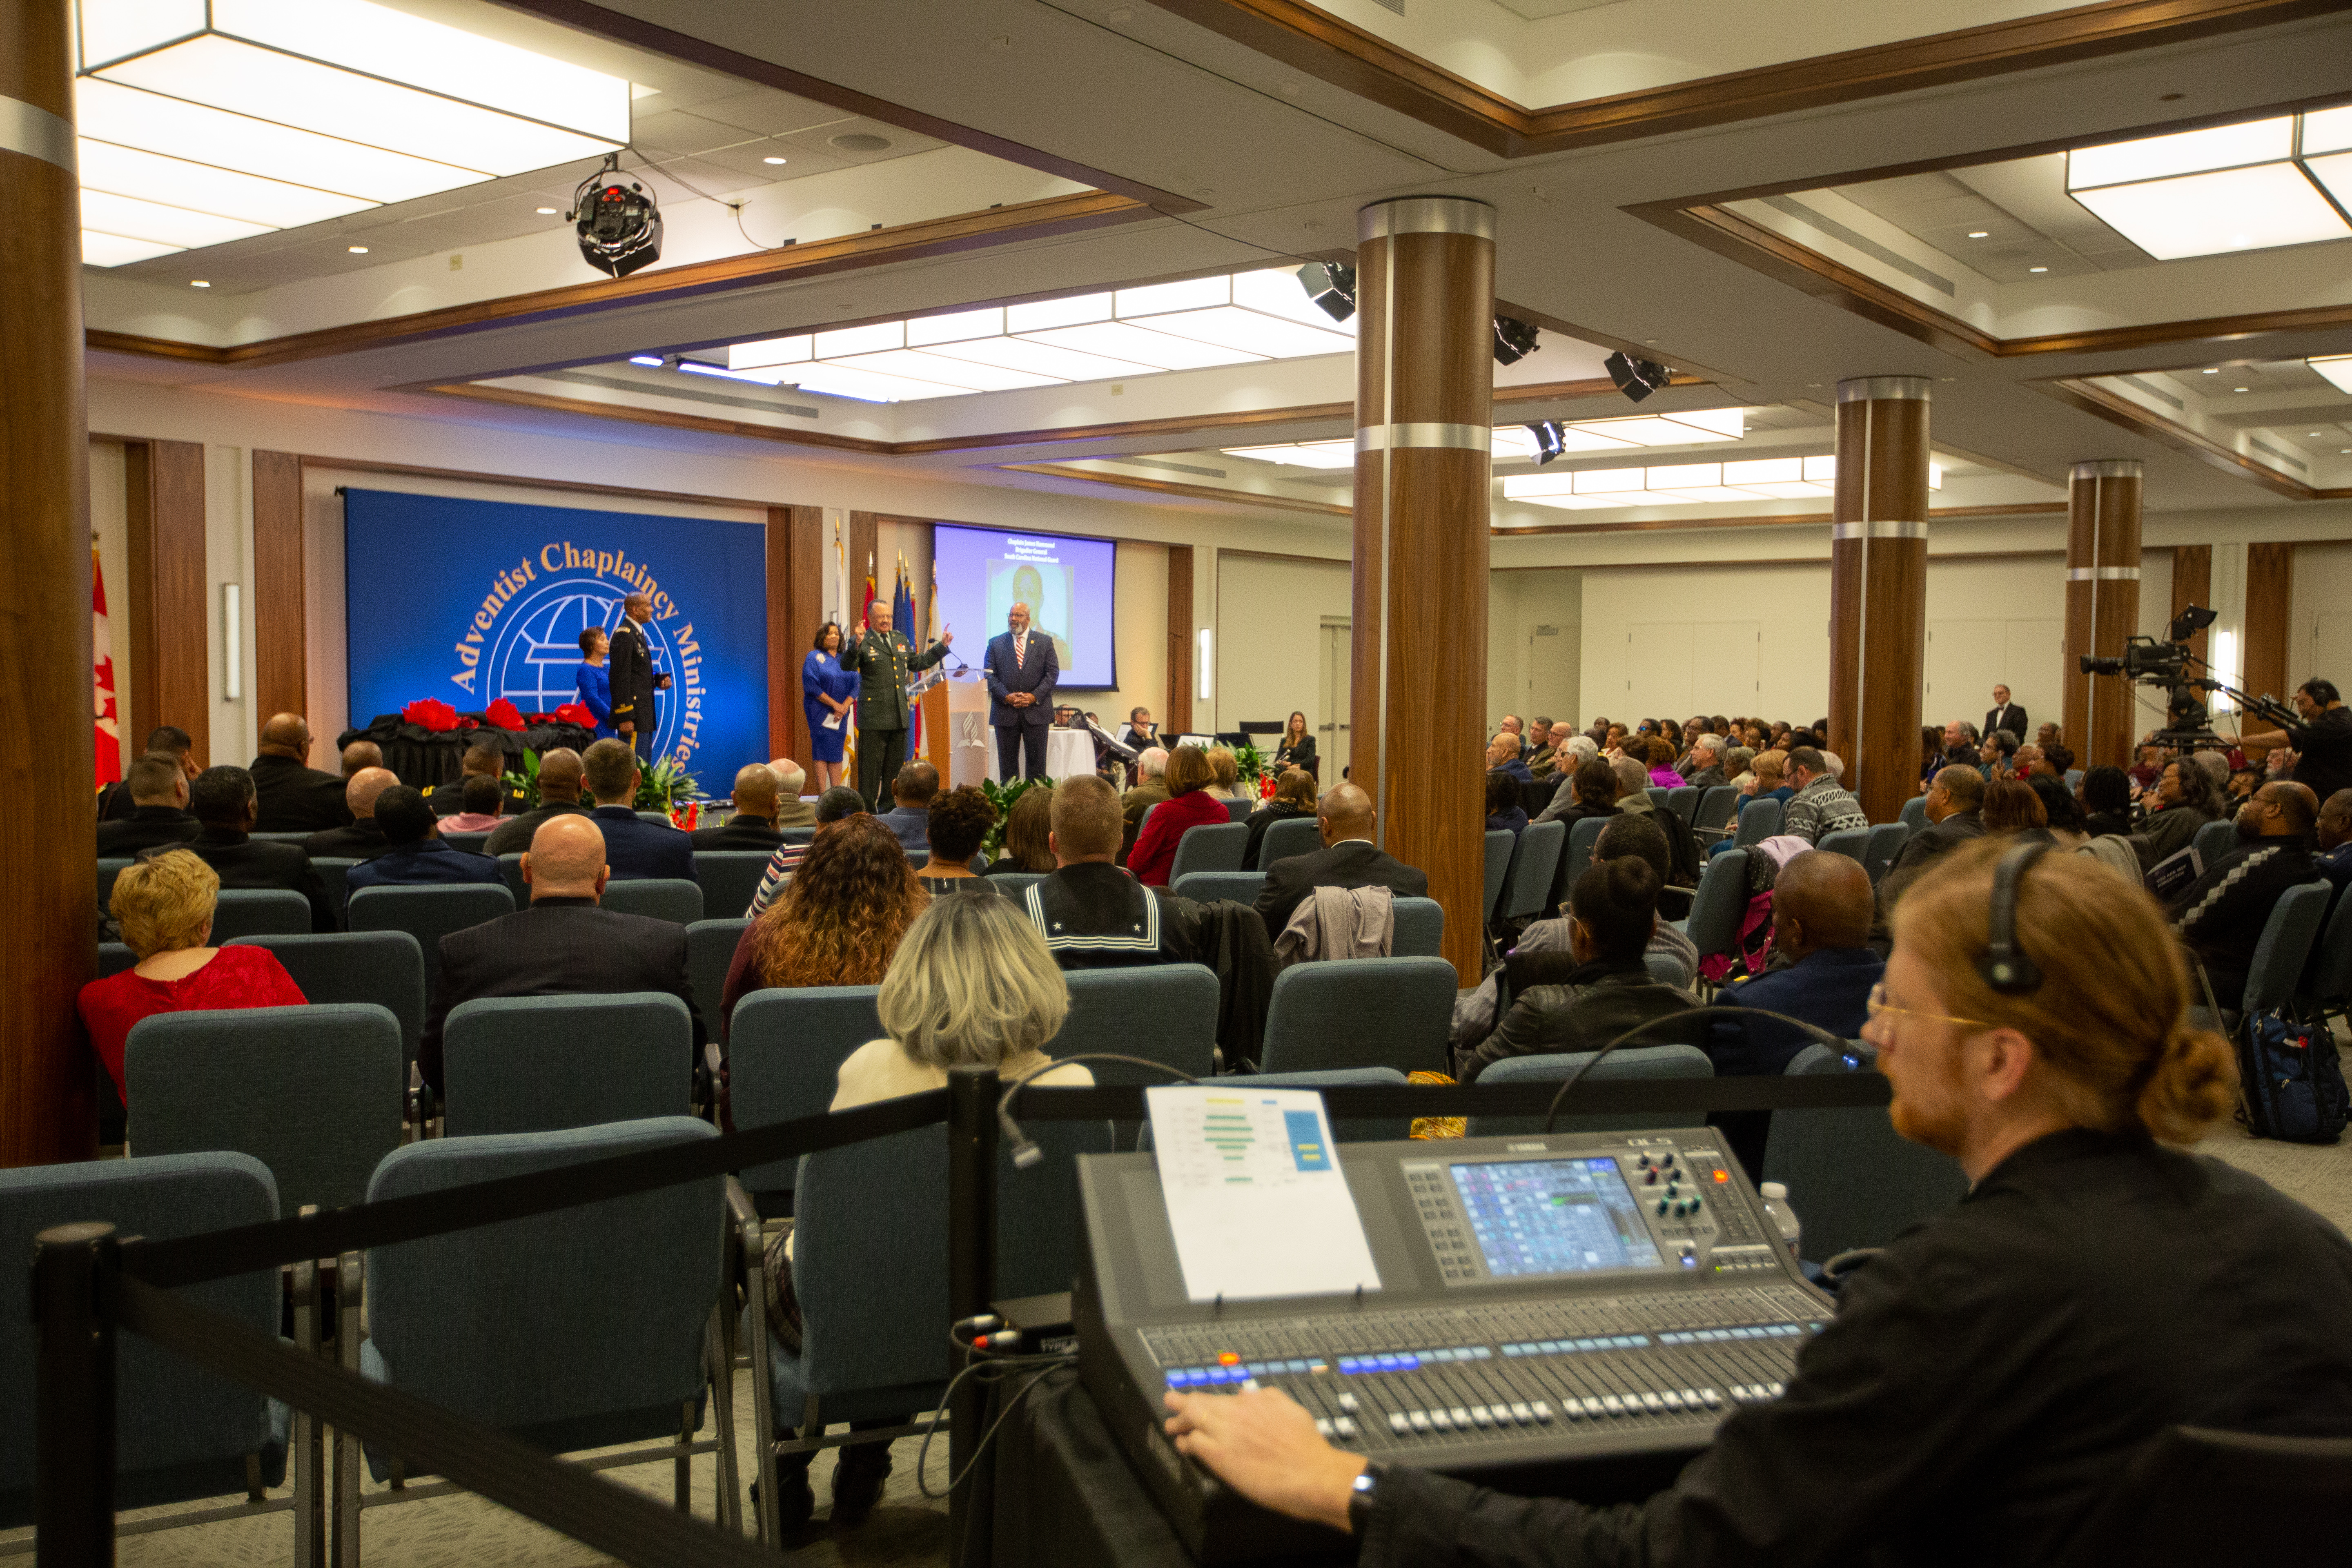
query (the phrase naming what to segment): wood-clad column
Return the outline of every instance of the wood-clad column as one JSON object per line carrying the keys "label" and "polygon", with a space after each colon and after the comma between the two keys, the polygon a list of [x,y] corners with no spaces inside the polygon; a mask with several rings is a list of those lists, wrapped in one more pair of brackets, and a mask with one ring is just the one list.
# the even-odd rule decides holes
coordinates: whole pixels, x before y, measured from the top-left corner
{"label": "wood-clad column", "polygon": [[[307,713],[305,561],[302,497],[302,461],[299,455],[257,450],[252,453],[254,660],[257,713],[266,718],[283,712]],[[331,745],[332,735],[321,738],[323,744]]]}
{"label": "wood-clad column", "polygon": [[1444,914],[1444,952],[1466,984],[1478,979],[1483,926],[1484,725],[1487,607],[1495,209],[1480,202],[1448,197],[1404,197],[1363,207],[1359,218],[1350,779],[1370,793],[1379,812],[1377,840],[1389,854],[1423,871]]}
{"label": "wood-clad column", "polygon": [[174,725],[189,733],[196,763],[209,766],[209,722],[212,702],[208,666],[205,454],[201,443],[140,440],[125,444],[127,551],[135,717],[134,748],[158,725]]}
{"label": "wood-clad column", "polygon": [[2119,657],[2138,626],[2143,465],[2136,459],[2078,462],[2071,468],[2066,568],[2063,728],[2065,741],[2082,768],[2101,764],[2128,766],[2136,731],[2136,697],[2127,676],[2084,674],[2080,662],[2083,656]]}
{"label": "wood-clad column", "polygon": [[825,617],[823,606],[823,508],[790,505],[767,508],[766,549],[770,754],[809,765],[810,733],[803,701],[802,666]]}
{"label": "wood-clad column", "polygon": [[0,0],[0,177],[6,179],[11,214],[0,230],[0,512],[5,541],[0,559],[0,782],[9,808],[0,815],[0,1162],[11,1166],[87,1159],[96,1152],[90,1058],[76,1016],[76,993],[95,973],[95,886],[89,847],[94,831],[91,590],[79,207],[67,0]]}
{"label": "wood-clad column", "polygon": [[1194,549],[1189,545],[1168,546],[1167,690],[1165,703],[1158,716],[1160,734],[1172,736],[1189,731],[1192,724],[1192,706],[1196,677],[1197,656],[1194,650]]}
{"label": "wood-clad column", "polygon": [[2258,696],[2266,695],[2286,701],[2296,679],[2288,668],[2294,542],[2259,542],[2247,545],[2242,665],[2243,689]]}
{"label": "wood-clad column", "polygon": [[1925,600],[1927,541],[1929,383],[1923,377],[1892,376],[1849,379],[1839,384],[1835,443],[1837,462],[1832,514],[1830,695],[1831,748],[1845,761],[1844,782],[1874,822],[1893,822],[1917,788],[1925,639]]}
{"label": "wood-clad column", "polygon": [[[2210,609],[2212,548],[2210,544],[2177,546],[2173,549],[2171,615],[2176,619],[2190,605]],[[2191,656],[2201,663],[2210,658],[2210,626],[2197,630],[2188,641]]]}

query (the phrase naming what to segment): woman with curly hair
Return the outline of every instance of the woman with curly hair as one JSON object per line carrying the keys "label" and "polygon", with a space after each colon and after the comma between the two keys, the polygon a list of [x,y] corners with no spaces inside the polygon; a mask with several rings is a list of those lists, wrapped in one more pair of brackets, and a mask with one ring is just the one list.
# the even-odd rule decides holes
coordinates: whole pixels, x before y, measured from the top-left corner
{"label": "woman with curly hair", "polygon": [[981,788],[966,784],[946,792],[935,798],[929,808],[927,834],[930,858],[917,880],[927,892],[936,896],[964,890],[992,890],[967,864],[979,854],[982,842],[997,820],[996,808]]}
{"label": "woman with curly hair", "polygon": [[735,1005],[751,991],[768,988],[878,984],[907,927],[929,901],[898,838],[879,819],[861,813],[819,827],[788,886],[743,931],[722,990],[721,1017],[730,1020]]}
{"label": "woman with curly hair", "polygon": [[1021,792],[1010,810],[1000,847],[1000,858],[985,868],[987,877],[1011,873],[1051,874],[1057,867],[1050,840],[1050,818],[1054,790],[1051,781],[1037,781]]}

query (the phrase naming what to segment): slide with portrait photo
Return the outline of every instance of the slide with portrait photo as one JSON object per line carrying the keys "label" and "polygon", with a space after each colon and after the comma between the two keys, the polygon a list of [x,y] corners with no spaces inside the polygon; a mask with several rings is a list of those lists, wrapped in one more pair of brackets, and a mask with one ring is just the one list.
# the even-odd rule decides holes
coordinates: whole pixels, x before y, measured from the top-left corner
{"label": "slide with portrait photo", "polygon": [[1006,630],[1009,613],[1016,602],[1028,606],[1032,633],[1052,639],[1064,689],[1107,689],[1117,686],[1114,626],[1116,546],[1112,541],[939,524],[934,528],[934,556],[942,622],[958,629],[960,653],[967,637],[992,637]]}

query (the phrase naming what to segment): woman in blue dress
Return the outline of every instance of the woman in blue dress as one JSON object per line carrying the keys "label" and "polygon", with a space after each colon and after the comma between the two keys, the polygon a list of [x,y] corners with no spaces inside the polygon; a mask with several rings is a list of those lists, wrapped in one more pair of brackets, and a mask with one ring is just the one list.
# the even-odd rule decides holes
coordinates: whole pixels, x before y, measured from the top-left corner
{"label": "woman in blue dress", "polygon": [[583,631],[579,639],[584,660],[575,670],[576,700],[594,715],[593,733],[598,738],[616,737],[618,732],[611,722],[611,698],[609,671],[606,665],[610,639],[603,629],[592,626]]}
{"label": "woman in blue dress", "polygon": [[[844,748],[854,707],[860,687],[860,675],[843,664],[844,635],[838,624],[829,620],[817,629],[812,651],[805,658],[803,668],[803,703],[811,742],[811,760],[814,766],[814,786],[818,793],[844,782]],[[835,727],[826,728],[828,719],[838,719]]]}

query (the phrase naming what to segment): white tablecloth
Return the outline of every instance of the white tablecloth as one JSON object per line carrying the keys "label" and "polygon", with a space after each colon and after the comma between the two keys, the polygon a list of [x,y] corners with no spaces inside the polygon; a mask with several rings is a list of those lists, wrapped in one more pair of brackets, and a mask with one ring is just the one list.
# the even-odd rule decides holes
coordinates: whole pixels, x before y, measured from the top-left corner
{"label": "white tablecloth", "polygon": [[[1051,729],[1046,731],[1046,774],[1056,782],[1075,776],[1092,773],[1095,770],[1095,755],[1092,736],[1082,731]],[[986,731],[987,777],[992,781],[1003,782],[999,773],[997,747],[999,731],[992,728]]]}

